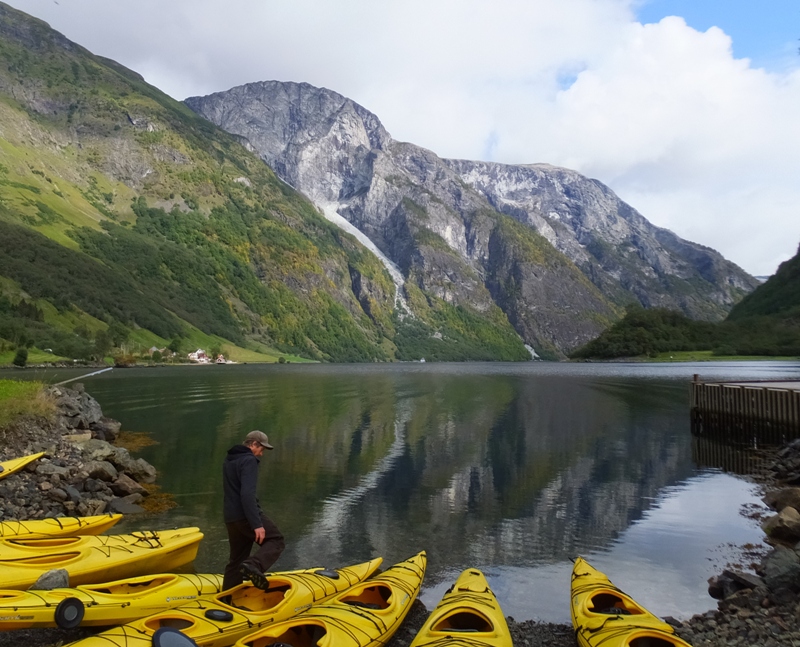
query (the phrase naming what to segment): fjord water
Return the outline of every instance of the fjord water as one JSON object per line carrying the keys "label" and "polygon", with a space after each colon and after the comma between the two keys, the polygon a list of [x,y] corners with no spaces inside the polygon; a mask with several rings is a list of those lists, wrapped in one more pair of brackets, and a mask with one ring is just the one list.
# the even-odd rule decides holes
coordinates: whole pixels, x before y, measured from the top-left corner
{"label": "fjord water", "polygon": [[166,512],[124,521],[121,530],[197,525],[206,533],[195,566],[198,571],[220,571],[226,562],[227,548],[221,510],[220,466],[227,450],[252,429],[265,430],[275,448],[262,461],[259,495],[264,509],[286,534],[287,548],[274,570],[317,566],[336,567],[382,555],[389,565],[425,548],[430,560],[422,599],[431,609],[461,569],[483,568],[507,616],[568,623],[570,558],[581,554],[655,613],[685,618],[715,606],[706,591],[708,577],[742,557],[733,546],[763,541],[757,524],[740,513],[743,505],[759,502],[754,487],[716,463],[721,454],[692,439],[689,422],[689,382],[695,372],[703,379],[779,379],[800,377],[800,363],[604,364],[534,364],[248,365],[115,370],[84,380],[86,388],[101,404],[105,414],[123,422],[123,431],[148,432],[157,443],[139,453],[158,468],[161,489],[174,495],[179,506]]}

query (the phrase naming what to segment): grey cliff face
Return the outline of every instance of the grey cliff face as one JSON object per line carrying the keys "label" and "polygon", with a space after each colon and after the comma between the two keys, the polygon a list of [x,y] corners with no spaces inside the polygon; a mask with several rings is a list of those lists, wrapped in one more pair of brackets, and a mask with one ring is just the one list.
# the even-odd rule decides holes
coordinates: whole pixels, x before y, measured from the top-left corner
{"label": "grey cliff face", "polygon": [[[334,202],[365,189],[363,181],[369,182],[372,149],[381,149],[390,138],[376,117],[357,104],[335,93],[305,84],[274,82],[248,84],[204,98],[195,97],[185,100],[188,106],[214,123],[228,125],[224,128],[234,134],[244,137],[283,180],[302,191],[315,201]],[[324,150],[326,157],[319,156]]]}
{"label": "grey cliff face", "polygon": [[510,165],[460,160],[446,160],[447,164],[466,182],[481,193],[497,210],[533,227],[555,247],[569,258],[606,294],[619,303],[637,301],[647,307],[664,307],[681,310],[693,317],[708,319],[720,318],[742,295],[754,289],[759,282],[712,249],[682,239],[671,232],[653,225],[634,209],[622,201],[606,186],[570,170],[543,164],[529,165]]}
{"label": "grey cliff face", "polygon": [[442,159],[424,148],[393,140],[373,114],[344,96],[309,84],[270,82],[250,84],[212,95],[186,99],[186,104],[199,114],[246,141],[279,176],[323,208],[333,209],[368,236],[401,270],[405,278],[431,297],[484,314],[499,306],[525,342],[559,356],[595,337],[630,302],[681,309],[695,317],[718,318],[743,294],[755,287],[756,281],[714,251],[686,241],[654,226],[600,183],[571,171],[544,165],[519,166]]}

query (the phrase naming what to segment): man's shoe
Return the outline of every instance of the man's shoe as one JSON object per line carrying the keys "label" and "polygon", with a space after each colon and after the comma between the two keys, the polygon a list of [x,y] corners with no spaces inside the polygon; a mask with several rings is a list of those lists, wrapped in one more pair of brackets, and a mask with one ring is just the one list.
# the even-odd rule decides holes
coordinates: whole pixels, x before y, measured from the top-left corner
{"label": "man's shoe", "polygon": [[240,574],[246,579],[249,579],[254,586],[262,590],[267,590],[268,586],[268,582],[264,574],[255,566],[246,562],[242,564],[239,570]]}

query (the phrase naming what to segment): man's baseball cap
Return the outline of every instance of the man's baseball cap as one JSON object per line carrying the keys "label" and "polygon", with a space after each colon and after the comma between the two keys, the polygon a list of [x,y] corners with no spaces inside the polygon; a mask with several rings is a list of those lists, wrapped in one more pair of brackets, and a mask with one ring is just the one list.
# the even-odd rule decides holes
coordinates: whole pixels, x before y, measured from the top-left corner
{"label": "man's baseball cap", "polygon": [[253,430],[247,434],[244,443],[252,442],[256,442],[265,448],[271,450],[275,448],[269,443],[268,436],[260,430]]}

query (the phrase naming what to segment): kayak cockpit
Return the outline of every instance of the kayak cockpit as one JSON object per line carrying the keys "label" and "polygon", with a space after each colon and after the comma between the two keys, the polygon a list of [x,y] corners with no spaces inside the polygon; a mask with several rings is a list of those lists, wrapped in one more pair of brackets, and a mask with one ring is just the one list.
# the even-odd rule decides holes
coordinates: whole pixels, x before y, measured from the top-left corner
{"label": "kayak cockpit", "polygon": [[117,595],[128,595],[136,593],[139,594],[157,589],[173,583],[178,578],[173,574],[165,574],[160,576],[148,578],[139,578],[121,581],[113,584],[84,585],[83,588],[96,594]]}
{"label": "kayak cockpit", "polygon": [[242,642],[248,647],[317,647],[328,632],[322,623],[311,621],[307,621],[290,626],[276,635],[272,635],[273,632],[261,633],[254,639],[246,639]]}
{"label": "kayak cockpit", "polygon": [[197,624],[192,619],[180,616],[160,615],[145,621],[145,625],[152,633],[160,629],[166,627],[182,631]]}
{"label": "kayak cockpit", "polygon": [[434,623],[431,629],[434,632],[470,632],[489,633],[494,631],[493,624],[481,614],[472,611],[458,610],[443,617]]}
{"label": "kayak cockpit", "polygon": [[375,585],[371,586],[365,586],[346,596],[341,598],[341,602],[351,605],[376,610],[386,609],[390,606],[391,590],[388,586],[380,585]]}
{"label": "kayak cockpit", "polygon": [[627,597],[608,592],[602,592],[591,596],[587,609],[592,613],[608,615],[636,615],[643,614],[644,610]]}
{"label": "kayak cockpit", "polygon": [[[230,595],[230,600],[227,604],[235,608],[256,613],[270,611],[283,602],[286,597],[287,592],[291,589],[291,585],[287,583],[271,586],[267,590],[263,590],[251,585],[245,585],[235,588],[226,595]],[[225,596],[221,595],[217,597],[220,602],[221,600]]]}

